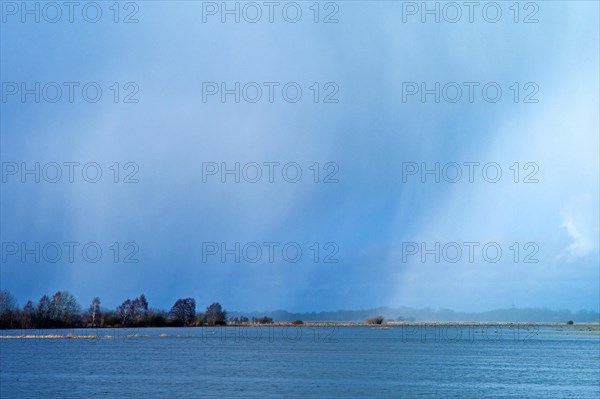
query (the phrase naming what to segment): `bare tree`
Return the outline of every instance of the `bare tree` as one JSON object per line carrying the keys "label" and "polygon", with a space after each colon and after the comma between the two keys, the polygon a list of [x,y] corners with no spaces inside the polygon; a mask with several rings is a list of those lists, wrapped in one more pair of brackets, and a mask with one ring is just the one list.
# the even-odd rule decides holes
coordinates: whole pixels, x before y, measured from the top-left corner
{"label": "bare tree", "polygon": [[6,290],[0,290],[0,328],[12,328],[16,322],[17,311],[18,309],[14,297]]}
{"label": "bare tree", "polygon": [[56,292],[51,298],[48,309],[49,317],[53,326],[59,327],[68,326],[72,326],[80,319],[81,309],[76,300],[71,294],[66,291],[61,292]]}
{"label": "bare tree", "polygon": [[43,295],[38,302],[35,314],[36,324],[38,328],[42,328],[49,327],[51,322],[50,311],[50,299],[47,295]]}
{"label": "bare tree", "polygon": [[178,324],[187,325],[193,321],[194,321],[196,312],[195,311],[195,299],[191,298],[187,298],[183,299],[178,299],[173,306],[169,312],[169,316],[174,322]]}
{"label": "bare tree", "polygon": [[88,316],[90,324],[91,322],[91,327],[96,327],[98,322],[99,322],[101,316],[100,307],[100,299],[99,297],[95,297],[92,301],[92,302],[88,311]]}
{"label": "bare tree", "polygon": [[24,307],[23,307],[21,319],[21,323],[23,328],[34,328],[35,326],[36,312],[33,304],[32,301],[28,301]]}
{"label": "bare tree", "polygon": [[218,302],[216,302],[207,307],[205,314],[207,324],[212,325],[225,325],[227,320],[227,313]]}
{"label": "bare tree", "polygon": [[132,302],[130,299],[126,299],[122,304],[117,307],[117,314],[123,326],[127,325],[127,324],[131,318]]}
{"label": "bare tree", "polygon": [[135,323],[139,324],[144,322],[148,314],[148,303],[143,293],[139,297],[134,299],[131,304],[130,314]]}

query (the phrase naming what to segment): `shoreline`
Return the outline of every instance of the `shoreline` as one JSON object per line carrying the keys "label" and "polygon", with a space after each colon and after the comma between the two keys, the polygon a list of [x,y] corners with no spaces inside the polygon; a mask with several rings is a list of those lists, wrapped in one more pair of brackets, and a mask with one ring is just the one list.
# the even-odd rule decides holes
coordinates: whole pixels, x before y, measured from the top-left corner
{"label": "shoreline", "polygon": [[[512,328],[541,328],[553,330],[560,332],[600,332],[600,323],[581,323],[570,325],[565,323],[509,322],[399,322],[395,321],[382,324],[370,324],[363,322],[305,322],[301,324],[293,324],[289,322],[277,322],[266,324],[247,323],[230,324],[219,326],[165,326],[153,327],[149,326],[141,327],[101,327],[71,328],[24,329],[0,330],[0,339],[113,339],[117,337],[126,338],[136,338],[142,335],[135,333],[120,335],[119,331],[127,332],[133,330],[139,331],[152,328],[161,329],[179,329],[183,330],[192,328],[219,329],[230,327],[238,328],[291,327],[323,327],[327,328],[350,327],[360,327],[375,330],[390,330],[405,327],[438,328],[453,327],[470,328],[477,327],[484,328],[489,327]],[[99,331],[100,330],[113,331],[117,333],[112,335],[106,334],[85,334],[85,332]],[[3,331],[22,331],[20,335],[12,335],[2,334]],[[46,334],[26,333],[27,331],[34,332],[49,332]],[[159,334],[160,338],[167,334]]]}

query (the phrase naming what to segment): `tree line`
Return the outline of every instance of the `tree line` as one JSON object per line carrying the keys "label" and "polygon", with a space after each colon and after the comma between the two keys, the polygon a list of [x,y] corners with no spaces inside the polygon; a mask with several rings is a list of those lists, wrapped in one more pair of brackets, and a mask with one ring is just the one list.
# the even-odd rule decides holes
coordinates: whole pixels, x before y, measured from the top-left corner
{"label": "tree line", "polygon": [[95,296],[88,308],[82,308],[78,303],[73,295],[66,291],[59,291],[51,296],[43,295],[36,304],[29,300],[22,308],[19,308],[14,297],[7,290],[0,290],[0,329],[79,328],[132,327],[191,326],[216,326],[229,324],[260,323],[273,323],[272,319],[265,316],[259,319],[253,318],[235,317],[228,321],[227,311],[217,302],[212,303],[202,312],[196,312],[196,302],[194,298],[179,298],[168,311],[150,308],[148,301],[144,294],[132,299],[127,299],[114,310],[101,308],[101,299]]}

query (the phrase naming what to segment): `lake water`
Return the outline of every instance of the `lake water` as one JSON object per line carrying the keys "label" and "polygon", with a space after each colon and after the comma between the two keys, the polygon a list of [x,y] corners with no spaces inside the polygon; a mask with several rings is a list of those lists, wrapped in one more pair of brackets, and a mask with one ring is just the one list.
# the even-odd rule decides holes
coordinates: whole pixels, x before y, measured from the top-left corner
{"label": "lake water", "polygon": [[159,328],[137,329],[0,331],[0,335],[28,334],[38,336],[60,334],[111,336],[92,339],[0,339],[0,393],[2,398],[193,398],[201,397],[312,398],[418,398],[425,397],[460,398],[599,398],[600,394],[600,338],[597,332],[562,331],[542,328],[477,328],[392,327],[384,331],[365,327],[321,327],[293,327]]}

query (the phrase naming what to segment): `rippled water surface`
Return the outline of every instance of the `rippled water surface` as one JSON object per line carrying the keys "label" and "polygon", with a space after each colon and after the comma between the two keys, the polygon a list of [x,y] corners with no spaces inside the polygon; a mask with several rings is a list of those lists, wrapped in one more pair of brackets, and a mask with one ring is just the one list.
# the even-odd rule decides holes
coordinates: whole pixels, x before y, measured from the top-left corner
{"label": "rippled water surface", "polygon": [[[600,340],[597,332],[566,332],[550,329],[531,330],[497,329],[477,331],[473,328],[394,327],[379,330],[366,327],[276,327],[248,328],[229,327],[225,328],[162,328],[107,330],[1,331],[0,335],[31,335],[29,339],[0,339],[0,392],[2,398],[82,398],[101,397],[124,398],[189,398],[204,397],[309,398],[375,397],[402,398],[436,397],[447,398],[600,398]],[[101,338],[78,339],[34,338],[67,334],[78,336],[94,335]]]}

